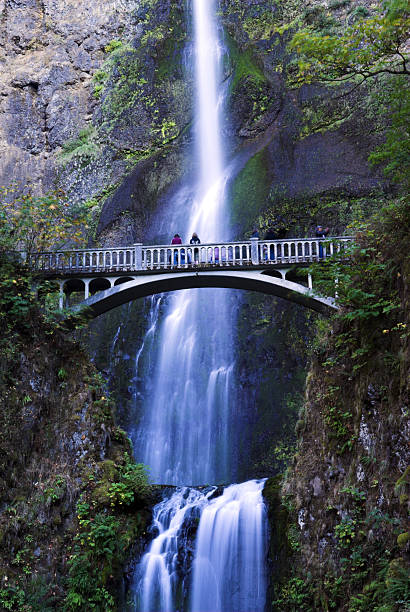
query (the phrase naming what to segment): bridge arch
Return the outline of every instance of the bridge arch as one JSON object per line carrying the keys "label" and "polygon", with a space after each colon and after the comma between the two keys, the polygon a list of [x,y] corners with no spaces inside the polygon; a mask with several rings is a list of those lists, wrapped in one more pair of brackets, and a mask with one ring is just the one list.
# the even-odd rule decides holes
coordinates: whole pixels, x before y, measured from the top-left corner
{"label": "bridge arch", "polygon": [[134,277],[130,280],[125,280],[119,284],[114,284],[109,288],[89,297],[74,308],[76,312],[86,307],[92,319],[117,307],[136,299],[160,293],[188,289],[209,287],[214,288],[226,288],[255,291],[283,298],[324,314],[328,314],[333,310],[337,309],[333,298],[326,298],[315,295],[308,287],[285,278],[263,274],[263,270],[251,271],[220,270],[216,271],[198,271],[170,274],[152,274]]}

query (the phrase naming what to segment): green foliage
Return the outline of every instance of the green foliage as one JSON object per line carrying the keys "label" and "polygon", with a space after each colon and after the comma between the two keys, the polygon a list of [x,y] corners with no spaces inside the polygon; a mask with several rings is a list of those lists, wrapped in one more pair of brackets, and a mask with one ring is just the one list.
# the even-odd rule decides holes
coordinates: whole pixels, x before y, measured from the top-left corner
{"label": "green foliage", "polygon": [[[97,480],[93,477],[88,479],[90,491],[88,496],[84,494],[77,504],[78,531],[74,539],[74,544],[69,561],[68,589],[64,609],[71,612],[86,609],[107,612],[115,609],[115,603],[109,583],[118,565],[136,534],[134,532],[138,524],[138,516],[130,518],[131,523],[135,522],[134,527],[130,527],[124,517],[119,514],[126,507],[134,506],[141,506],[146,503],[152,493],[152,488],[148,482],[145,466],[133,462],[126,451],[123,457],[124,463],[120,468],[112,461],[108,460],[103,463],[106,474],[102,480]],[[101,499],[91,493],[102,487],[106,488],[110,512]],[[95,380],[98,388],[100,382]],[[108,479],[115,479],[111,483]]]}
{"label": "green foliage", "polygon": [[[382,12],[375,16],[369,16],[367,9],[363,6],[356,7],[351,16],[357,21],[342,33],[327,35],[322,31],[317,32],[310,28],[297,31],[288,47],[298,55],[298,69],[291,77],[293,84],[317,81],[330,84],[346,83],[351,90],[370,79],[374,81],[377,77],[378,92],[374,96],[378,102],[384,97],[383,103],[379,105],[379,115],[384,115],[384,121],[388,126],[386,140],[370,157],[371,163],[385,165],[384,171],[396,181],[408,186],[410,171],[410,136],[407,128],[410,116],[410,94],[408,84],[408,66],[409,56],[407,43],[410,29],[409,9],[402,0],[389,0],[384,3]],[[307,10],[320,10],[318,6]],[[347,95],[346,88],[341,96]]]}
{"label": "green foliage", "polygon": [[112,483],[109,488],[108,493],[111,506],[122,505],[129,505],[133,503],[136,497],[142,499],[150,495],[151,488],[147,479],[146,465],[131,463],[129,459],[121,473],[120,481]]}
{"label": "green foliage", "polygon": [[351,0],[332,0],[329,5],[329,8],[333,10],[335,10],[346,7],[347,6],[351,3]]}
{"label": "green foliage", "polygon": [[114,39],[108,43],[105,47],[105,51],[106,53],[110,53],[122,47],[124,43],[123,42],[119,40]]}
{"label": "green foliage", "polygon": [[357,520],[350,517],[345,517],[340,523],[335,526],[335,535],[338,541],[338,545],[342,548],[350,548],[353,541],[356,537],[356,532]]}
{"label": "green foliage", "polygon": [[352,596],[349,603],[349,612],[395,612],[400,609],[405,609],[410,603],[410,583],[408,573],[408,569],[403,559],[396,559],[390,562],[386,560],[382,561],[381,568],[377,574],[375,579],[365,585],[361,593]]}
{"label": "green foliage", "polygon": [[345,81],[357,76],[364,80],[382,73],[387,73],[395,75],[407,74],[406,61],[408,57],[406,43],[409,33],[408,7],[402,12],[397,8],[402,0],[391,0],[386,3],[387,10],[376,16],[366,19],[362,19],[353,25],[345,29],[343,35],[330,36],[315,32],[311,29],[300,30],[295,34],[290,44],[290,50],[298,53],[300,57],[297,73],[295,77],[296,82],[329,81]]}
{"label": "green foliage", "polygon": [[391,118],[391,122],[386,134],[386,142],[369,155],[369,160],[373,165],[383,164],[385,174],[391,176],[394,181],[408,188],[410,179],[410,134],[408,128],[410,117],[410,97],[408,84],[406,81],[406,77],[398,78],[385,89],[385,95],[383,100],[383,92],[376,97],[380,103],[382,108],[388,107]]}
{"label": "green foliage", "polygon": [[305,580],[297,577],[293,577],[286,583],[282,587],[278,598],[272,602],[272,605],[275,610],[290,610],[294,612],[298,611],[309,612],[313,612],[314,609],[312,605],[312,588],[308,578]]}
{"label": "green foliage", "polygon": [[[87,165],[90,161],[96,157],[100,151],[97,139],[97,133],[94,126],[89,126],[80,130],[78,137],[66,143],[63,147],[59,158],[66,164],[75,158],[79,160],[83,165]],[[103,86],[100,82],[96,87]]]}
{"label": "green foliage", "polygon": [[82,230],[86,226],[85,219],[73,212],[68,203],[64,193],[59,190],[40,196],[35,196],[30,192],[14,195],[16,189],[12,188],[0,188],[0,251],[22,250],[27,256],[37,251],[60,249],[71,243],[81,244],[85,238]]}
{"label": "green foliage", "polygon": [[364,503],[366,499],[366,494],[365,492],[360,490],[353,486],[347,486],[341,489],[341,493],[345,493],[349,495],[353,500],[356,504],[360,505]]}
{"label": "green foliage", "polygon": [[118,538],[118,531],[121,524],[113,516],[100,513],[91,519],[80,518],[80,531],[75,538],[75,543],[68,562],[69,568],[68,589],[64,609],[68,611],[83,610],[86,606],[88,609],[108,612],[114,609],[114,599],[103,584],[112,569],[113,559],[119,543]]}
{"label": "green foliage", "polygon": [[66,489],[66,481],[65,477],[61,475],[57,475],[53,480],[49,486],[44,489],[44,495],[45,499],[51,503],[54,503],[61,500],[65,493]]}
{"label": "green foliage", "polygon": [[[384,324],[390,328],[400,304],[399,300],[398,267],[397,255],[400,251],[400,244],[405,244],[408,236],[409,208],[405,199],[399,199],[383,209],[374,218],[358,227],[355,242],[345,250],[319,264],[312,266],[311,271],[315,277],[316,287],[318,291],[331,295],[337,291],[336,301],[343,308],[337,317],[349,323],[370,321],[379,326]],[[394,234],[398,243],[396,250],[391,244],[391,259],[387,259],[382,245]],[[361,346],[356,348],[356,352],[352,354],[353,359],[361,360],[369,352],[369,348]],[[341,339],[346,342],[346,337]]]}
{"label": "green foliage", "polygon": [[18,587],[7,587],[5,588],[0,588],[0,603],[4,610],[21,610],[25,602],[25,594],[24,590]]}

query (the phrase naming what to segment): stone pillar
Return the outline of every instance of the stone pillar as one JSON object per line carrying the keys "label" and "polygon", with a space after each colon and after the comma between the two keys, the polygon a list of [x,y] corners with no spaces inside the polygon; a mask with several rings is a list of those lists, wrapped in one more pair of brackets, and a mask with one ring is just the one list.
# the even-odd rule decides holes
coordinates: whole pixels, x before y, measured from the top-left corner
{"label": "stone pillar", "polygon": [[256,238],[251,238],[251,257],[252,265],[258,265],[259,263],[259,254],[258,245],[259,239],[255,237]]}
{"label": "stone pillar", "polygon": [[85,286],[84,291],[84,298],[85,300],[88,299],[89,295],[89,287],[91,280],[92,279],[83,279],[84,285]]}
{"label": "stone pillar", "polygon": [[141,270],[142,268],[142,243],[134,243],[135,253],[135,269],[137,270]]}
{"label": "stone pillar", "polygon": [[62,310],[63,310],[64,306],[64,281],[59,281],[59,285],[60,289],[59,294],[59,309]]}

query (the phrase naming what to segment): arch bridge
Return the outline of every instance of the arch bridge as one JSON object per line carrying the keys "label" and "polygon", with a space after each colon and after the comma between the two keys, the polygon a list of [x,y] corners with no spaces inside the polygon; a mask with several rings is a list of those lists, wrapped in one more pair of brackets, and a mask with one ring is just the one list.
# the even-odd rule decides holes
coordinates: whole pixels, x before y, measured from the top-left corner
{"label": "arch bridge", "polygon": [[307,269],[312,262],[323,260],[337,252],[344,250],[353,237],[336,237],[324,239],[290,239],[267,241],[252,239],[248,241],[190,245],[162,245],[144,246],[138,243],[128,247],[72,250],[32,253],[28,258],[28,265],[43,277],[57,280],[60,288],[59,308],[69,305],[71,293],[83,292],[83,300],[75,305],[74,312],[87,307],[91,317],[95,317],[132,300],[154,294],[177,290],[204,287],[218,287],[251,290],[284,298],[325,314],[337,308],[333,297],[323,297],[315,294],[311,276]]}

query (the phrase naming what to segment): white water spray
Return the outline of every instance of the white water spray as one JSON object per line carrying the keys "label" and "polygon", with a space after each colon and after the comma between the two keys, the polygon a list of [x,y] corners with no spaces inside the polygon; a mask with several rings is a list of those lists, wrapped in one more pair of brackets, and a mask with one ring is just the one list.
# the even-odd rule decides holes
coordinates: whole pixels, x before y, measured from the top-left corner
{"label": "white water spray", "polygon": [[[159,348],[156,355],[150,390],[145,402],[145,412],[135,446],[143,449],[141,459],[149,466],[152,480],[163,484],[188,485],[229,481],[233,476],[229,459],[235,446],[235,424],[232,413],[234,404],[234,374],[232,334],[232,309],[229,305],[229,291],[206,289],[179,293],[169,296],[167,313],[164,321],[156,329]],[[228,238],[224,193],[226,181],[220,138],[220,121],[221,101],[218,95],[221,50],[216,25],[213,18],[214,4],[212,0],[194,0],[195,55],[197,88],[197,106],[196,136],[200,175],[197,181],[196,195],[185,215],[186,223],[179,231],[187,242],[193,232],[197,232],[203,242]]]}
{"label": "white water spray", "polygon": [[[236,453],[235,374],[232,332],[234,325],[228,290],[199,289],[170,295],[165,321],[154,325],[158,344],[150,392],[145,400],[145,413],[134,445],[143,452],[140,458],[150,467],[151,479],[158,483],[180,485],[228,482],[235,478],[235,466],[232,460]],[[180,573],[181,535],[185,521],[192,516],[200,519],[193,570],[193,581],[189,609],[194,612],[263,612],[265,597],[265,511],[262,498],[263,480],[229,486],[221,496],[211,500],[195,489],[182,489],[156,507],[154,523],[159,532],[136,572],[135,609],[144,612],[171,612],[188,609],[187,602],[181,601]],[[186,242],[195,230],[203,242],[229,239],[224,191],[227,180],[221,146],[220,112],[223,105],[219,95],[221,47],[214,18],[214,0],[193,0],[197,94],[196,142],[200,172],[194,198],[185,214],[185,227],[179,228]]]}
{"label": "white water spray", "polygon": [[262,494],[265,480],[247,482],[237,485],[232,485],[225,489],[223,495],[211,501],[202,512],[198,534],[193,572],[193,583],[191,608],[192,612],[258,612],[264,611],[266,588],[265,563],[266,550],[265,509]]}

